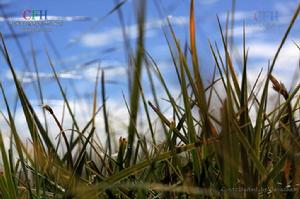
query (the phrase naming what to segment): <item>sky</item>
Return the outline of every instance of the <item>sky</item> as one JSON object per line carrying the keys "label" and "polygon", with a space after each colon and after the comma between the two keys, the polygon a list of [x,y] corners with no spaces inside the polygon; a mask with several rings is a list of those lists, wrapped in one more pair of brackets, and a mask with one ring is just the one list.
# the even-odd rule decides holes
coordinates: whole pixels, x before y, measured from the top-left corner
{"label": "sky", "polygon": [[[32,55],[32,46],[36,54],[37,64],[40,75],[45,102],[55,108],[61,117],[62,112],[63,100],[53,76],[46,54],[47,50],[70,100],[74,101],[75,110],[84,115],[90,114],[95,81],[98,67],[104,69],[107,82],[107,97],[111,118],[118,118],[118,126],[126,126],[128,114],[121,94],[128,96],[126,69],[127,63],[124,48],[124,42],[118,12],[111,12],[115,7],[118,0],[59,0],[44,1],[38,0],[24,0],[6,1],[0,0],[1,9],[0,16],[0,29],[4,37],[14,66],[19,76],[22,80],[25,91],[37,112],[40,112],[40,101],[36,91],[37,80],[34,71]],[[246,23],[247,46],[249,50],[249,78],[253,83],[261,68],[265,73],[269,62],[273,57],[295,9],[300,2],[296,0],[287,0],[283,1],[273,0],[258,1],[244,0],[237,0],[235,9],[234,42],[233,52],[237,71],[240,72],[238,58],[241,53],[243,23]],[[169,18],[177,36],[183,46],[189,39],[188,27],[189,17],[189,0],[148,0],[146,8],[146,30],[145,47],[149,54],[154,58],[173,93],[178,95],[179,91],[178,84],[167,43],[162,30],[166,27],[166,19]],[[209,48],[208,41],[215,42],[221,47],[221,39],[217,21],[217,15],[224,29],[227,14],[232,8],[232,0],[195,0],[195,9],[198,52],[202,77],[207,84],[211,80],[214,69],[214,63]],[[298,18],[275,66],[274,74],[289,88],[299,82],[299,50],[294,43],[300,44],[300,22]],[[130,43],[134,48],[137,34],[136,27],[136,20],[137,0],[127,0],[120,6]],[[12,107],[15,101],[16,91],[11,74],[8,67],[3,59],[0,59],[0,79],[5,89],[6,94]],[[40,25],[20,25],[20,21],[29,22],[23,18],[24,12],[30,10],[47,10],[47,20],[49,24],[45,29]],[[22,128],[25,124],[19,102],[16,111],[16,119]],[[3,101],[1,97],[0,102],[0,108],[5,114]],[[161,86],[157,84],[157,89],[164,96]],[[143,74],[143,83],[147,84],[147,76]],[[19,36],[17,40],[12,37],[13,32]],[[1,118],[0,128],[6,126]],[[149,87],[145,87],[146,96],[149,92]],[[159,7],[162,12],[158,12]]]}

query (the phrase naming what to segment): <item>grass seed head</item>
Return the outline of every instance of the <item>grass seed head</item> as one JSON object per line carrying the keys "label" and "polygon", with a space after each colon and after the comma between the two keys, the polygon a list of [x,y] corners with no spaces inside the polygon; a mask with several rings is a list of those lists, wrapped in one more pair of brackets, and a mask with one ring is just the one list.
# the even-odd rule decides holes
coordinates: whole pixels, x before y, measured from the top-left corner
{"label": "grass seed head", "polygon": [[41,106],[43,107],[42,108],[46,110],[51,114],[53,115],[53,111],[51,107],[49,105],[45,104]]}
{"label": "grass seed head", "polygon": [[273,85],[273,89],[277,92],[280,93],[286,100],[288,97],[288,93],[283,83],[278,81],[274,76],[270,74],[270,81],[271,81]]}

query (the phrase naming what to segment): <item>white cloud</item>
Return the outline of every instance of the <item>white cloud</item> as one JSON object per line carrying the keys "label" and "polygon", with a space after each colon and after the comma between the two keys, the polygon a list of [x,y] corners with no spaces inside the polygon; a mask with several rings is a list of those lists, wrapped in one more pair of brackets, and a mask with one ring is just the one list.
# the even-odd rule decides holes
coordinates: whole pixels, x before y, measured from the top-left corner
{"label": "white cloud", "polygon": [[276,10],[280,12],[281,14],[286,15],[292,15],[293,11],[295,11],[296,7],[297,7],[297,3],[291,2],[276,2],[274,5],[274,10]]}
{"label": "white cloud", "polygon": [[[128,113],[126,107],[123,103],[118,100],[107,99],[107,111],[109,115],[110,123],[110,127],[113,132],[117,132],[118,137],[119,135],[126,136],[126,125],[128,121]],[[75,117],[81,131],[83,128],[91,118],[92,114],[92,106],[94,105],[86,100],[79,100],[75,101],[71,100],[69,102],[72,108],[75,113]],[[18,107],[15,117],[15,122],[18,132],[23,139],[30,137],[27,124],[21,107]],[[61,122],[64,101],[62,100],[45,99],[45,104],[48,104],[52,109],[59,120]],[[46,113],[47,120],[50,134],[50,137],[54,139],[60,132],[58,127],[54,120],[49,113]],[[101,138],[105,137],[103,117],[103,113],[99,112],[96,118],[96,131]],[[42,109],[38,100],[31,100],[31,103],[37,115],[41,122],[44,122],[43,116]],[[72,129],[72,119],[67,109],[65,109],[65,113],[63,123],[62,125],[64,129]],[[1,130],[7,137],[9,133],[9,128],[4,128],[4,122],[1,117],[0,121],[1,123]],[[100,141],[104,144],[104,139]],[[101,105],[98,101],[98,107]]]}
{"label": "white cloud", "polygon": [[[105,71],[105,75],[106,79],[110,79],[110,80],[114,79],[118,79],[127,78],[126,69],[125,67],[117,67],[113,68],[107,69]],[[83,71],[82,72],[83,77],[86,79],[93,80],[93,82],[96,78],[98,67],[89,67],[89,68]]]}
{"label": "white cloud", "polygon": [[[288,74],[288,73],[293,74],[297,71],[299,72],[300,71],[295,69],[298,67],[300,52],[299,50],[293,42],[294,41],[299,41],[299,38],[294,38],[286,41],[286,42],[281,50],[279,55],[275,64],[275,72],[278,71],[280,76]],[[247,47],[249,48],[249,58],[253,60],[258,60],[259,58],[259,62],[263,62],[265,66],[267,65],[268,61],[268,60],[272,60],[278,48],[279,43],[275,43],[260,41],[253,41],[255,42],[251,42],[247,43]],[[290,77],[284,77],[284,76],[281,78],[286,79],[290,79]],[[240,45],[239,49],[240,53],[242,48]]]}
{"label": "white cloud", "polygon": [[[255,93],[260,100],[260,98],[262,89],[267,76],[268,68],[268,60],[272,61],[273,57],[274,57],[277,50],[279,41],[275,43],[273,42],[261,41],[253,40],[255,41],[248,42],[246,46],[249,50],[247,73],[249,87],[250,92],[262,69],[262,72],[255,89]],[[295,88],[295,85],[300,85],[300,73],[299,66],[300,52],[298,48],[294,45],[293,41],[299,42],[299,38],[289,38],[286,42],[281,50],[274,67],[273,75],[276,79],[284,84],[288,90]],[[274,106],[278,106],[279,94],[272,89],[272,85],[270,82],[269,86],[269,90],[267,112],[274,110]],[[221,104],[216,94],[214,93],[212,98],[212,102],[211,111],[215,117],[219,116]],[[222,82],[218,82],[215,86],[216,91],[223,101],[226,97],[226,94],[222,85]],[[253,106],[250,112],[252,120],[255,121],[256,111]],[[240,84],[241,82],[242,74],[238,72],[238,77]],[[237,47],[238,52],[242,52],[243,47],[241,46]]]}
{"label": "white cloud", "polygon": [[219,2],[219,0],[203,0],[199,2],[202,4],[207,5],[213,4]]}
{"label": "white cloud", "polygon": [[[256,25],[255,24],[251,25],[245,25],[245,33],[247,36],[248,37],[254,34],[265,31],[265,27],[260,25]],[[234,37],[239,37],[243,36],[243,26],[241,25],[242,26],[238,26],[234,27]],[[232,31],[229,31],[229,35],[231,32]]]}
{"label": "white cloud", "polygon": [[[37,80],[37,76],[35,72],[27,72],[29,71],[24,72],[16,71],[18,78],[24,83],[29,83]],[[61,72],[57,73],[57,76],[62,79],[82,79],[82,77],[78,74],[75,73],[75,71],[72,71],[68,72]],[[53,79],[54,77],[53,73],[41,73],[40,71],[39,76],[39,78],[42,79]],[[11,73],[8,69],[5,75],[5,77],[9,80],[13,80],[13,78]]]}
{"label": "white cloud", "polygon": [[[114,38],[114,42],[118,42],[122,41],[122,31],[116,28],[105,32],[99,33],[89,33],[85,35],[81,38],[81,42],[84,46],[91,47],[95,47],[104,46],[112,42],[112,38]],[[135,37],[137,35],[131,35],[131,37]]]}
{"label": "white cloud", "polygon": [[[249,20],[253,20],[254,18],[255,11],[236,11],[234,15],[235,22],[237,22],[245,20],[246,23]],[[220,21],[225,22],[226,22],[227,18],[227,12],[226,12],[219,14]],[[228,12],[229,16],[228,14],[229,20],[231,20],[231,15],[230,17],[231,12]]]}
{"label": "white cloud", "polygon": [[[98,47],[113,43],[114,42],[119,42],[123,41],[122,30],[121,28],[117,27],[102,32],[94,33],[88,33],[83,35],[80,40],[82,45],[88,47]],[[162,26],[167,25],[167,21],[159,19],[154,19],[156,20],[151,20],[147,22],[146,21],[145,29],[149,31],[147,31],[147,36],[153,36],[155,33],[151,30],[159,28]],[[179,16],[175,17],[174,16],[170,16],[168,17],[173,25],[184,25],[188,24],[188,18],[183,16]],[[134,25],[128,26],[125,29],[129,37],[129,39],[135,39],[137,36],[137,26],[135,23]]]}
{"label": "white cloud", "polygon": [[102,61],[92,63],[92,64],[85,66],[80,65],[76,65],[74,70],[69,71],[70,73],[74,73],[82,77],[82,79],[86,80],[93,81],[96,79],[97,72],[99,67],[104,70],[106,79],[110,79],[109,80],[117,78],[124,77],[127,75],[126,72],[127,68],[126,64],[123,63],[116,60],[100,60]]}
{"label": "white cloud", "polygon": [[[275,64],[274,69],[272,74],[276,79],[284,84],[287,89],[293,88],[300,83],[300,72],[298,64],[299,64],[300,52],[290,39],[288,40],[282,49]],[[256,88],[256,93],[260,89],[259,97],[261,94],[261,90],[263,85],[263,81],[266,79],[268,68],[268,60],[272,61],[273,58],[277,50],[278,46],[274,43],[264,42],[253,42],[248,44],[249,48],[249,58],[248,75],[248,79],[249,83],[253,86],[256,80],[261,69],[263,68],[263,72],[258,82],[259,82]],[[267,111],[273,110],[274,106],[277,106],[279,94],[272,89],[272,85],[270,82],[269,89],[268,104]],[[255,114],[256,114],[254,109],[251,113],[254,119]],[[241,75],[238,76],[241,78]]]}
{"label": "white cloud", "polygon": [[[113,140],[116,142],[120,136],[127,137],[127,131],[129,119],[129,113],[122,97],[107,98],[106,104],[111,135]],[[80,129],[81,131],[92,117],[92,109],[93,105],[90,100],[69,100],[70,105]],[[30,137],[26,121],[21,107],[19,106],[17,109],[15,117],[15,123],[19,134],[24,141]],[[60,122],[63,115],[64,101],[59,99],[44,99],[44,103],[50,106]],[[144,135],[148,139],[150,139],[150,135],[144,110],[141,104],[140,115],[138,118],[137,128],[140,135]],[[100,139],[102,145],[106,143],[106,135],[104,127],[104,122],[102,108],[96,117],[96,132]],[[168,119],[172,119],[172,110],[170,104],[167,102],[162,100],[162,98],[166,98],[166,93],[158,93],[161,109],[162,111]],[[46,113],[50,136],[53,140],[60,132],[58,127],[54,120],[49,113]],[[156,136],[161,138],[164,136],[160,127],[160,122],[155,112],[150,107],[149,109],[151,120],[156,129]],[[38,117],[43,124],[44,118],[40,102],[39,100],[30,100],[31,103]],[[66,107],[65,106],[65,111],[63,123],[62,122],[63,129],[71,129],[73,124],[72,119]],[[9,128],[4,125],[3,118],[0,117],[1,129],[6,135],[6,143],[9,139]],[[178,89],[169,87],[175,99],[179,93]],[[146,99],[151,101],[152,95],[146,93]],[[96,106],[100,107],[103,103],[99,99]],[[67,130],[66,134],[70,132]],[[158,139],[162,141],[164,139]]]}
{"label": "white cloud", "polygon": [[93,18],[85,16],[47,16],[47,20],[43,19],[41,19],[41,20],[37,18],[34,20],[27,20],[22,17],[7,17],[7,18],[0,16],[0,22],[4,22],[6,20],[10,22],[15,22],[20,21],[24,22],[41,21],[63,21],[67,22],[76,21],[94,21],[98,19],[94,18]]}
{"label": "white cloud", "polygon": [[57,20],[69,22],[70,21],[94,21],[97,19],[85,16],[47,16],[47,19],[50,20]]}
{"label": "white cloud", "polygon": [[[102,61],[96,62],[89,65],[83,67],[82,65],[75,65],[74,69],[66,71],[57,71],[57,75],[59,79],[85,80],[91,81],[95,81],[97,73],[99,67],[105,71],[105,75],[106,79],[110,80],[122,78],[127,76],[126,72],[127,68],[126,65],[118,61],[114,60],[104,60]],[[37,76],[35,72],[31,72],[25,71],[26,72],[16,71],[19,80],[22,80],[22,83],[30,83],[36,81],[37,81]],[[50,80],[55,78],[53,73],[52,72],[46,73],[48,72],[39,72],[39,78],[42,80]],[[5,74],[6,79],[11,80],[13,80],[10,70],[7,70]]]}

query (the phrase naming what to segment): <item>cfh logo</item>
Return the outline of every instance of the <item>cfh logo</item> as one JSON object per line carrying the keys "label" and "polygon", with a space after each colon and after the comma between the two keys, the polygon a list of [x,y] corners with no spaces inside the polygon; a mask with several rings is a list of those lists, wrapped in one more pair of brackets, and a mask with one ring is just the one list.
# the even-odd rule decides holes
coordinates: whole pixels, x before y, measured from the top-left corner
{"label": "cfh logo", "polygon": [[48,10],[39,10],[29,9],[25,9],[22,13],[22,17],[26,20],[47,20],[47,14]]}
{"label": "cfh logo", "polygon": [[254,19],[255,21],[266,22],[274,22],[278,21],[279,17],[279,13],[278,11],[268,10],[260,10],[262,11],[258,11],[254,13]]}

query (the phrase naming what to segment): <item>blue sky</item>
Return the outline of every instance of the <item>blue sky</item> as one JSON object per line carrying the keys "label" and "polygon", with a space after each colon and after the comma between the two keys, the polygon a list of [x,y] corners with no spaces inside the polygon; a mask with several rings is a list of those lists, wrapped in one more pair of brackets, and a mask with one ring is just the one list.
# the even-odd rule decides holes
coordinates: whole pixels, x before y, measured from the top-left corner
{"label": "blue sky", "polygon": [[[98,66],[106,68],[105,73],[107,77],[114,84],[107,84],[107,97],[116,105],[122,101],[122,92],[127,93],[127,84],[126,70],[127,64],[124,54],[123,41],[119,18],[116,12],[107,17],[103,18],[115,5],[116,1],[108,0],[59,0],[44,1],[32,0],[0,1],[4,5],[3,10],[10,17],[9,21],[15,21],[22,17],[22,12],[26,9],[47,10],[48,20],[57,19],[62,21],[62,26],[49,25],[50,31],[46,33],[33,31],[40,26],[31,27],[25,31],[24,27],[12,23],[11,27],[20,35],[19,40],[23,50],[30,69],[26,68],[24,61],[14,39],[10,37],[11,31],[5,21],[1,11],[0,16],[0,30],[6,37],[6,41],[13,64],[19,75],[24,77],[23,85],[31,101],[38,105],[39,99],[32,84],[36,84],[36,77],[32,74],[33,68],[30,41],[31,39],[37,54],[37,63],[41,76],[43,91],[46,100],[54,106],[61,103],[62,98],[58,91],[58,87],[53,78],[49,64],[46,57],[45,49],[48,50],[70,99],[78,100],[73,89],[76,88],[78,94],[90,103],[92,99],[92,94]],[[242,34],[242,25],[244,20],[246,24],[247,43],[250,50],[249,69],[253,80],[261,68],[267,69],[267,61],[272,58],[299,1],[295,0],[280,1],[276,0],[255,1],[245,0],[236,0],[236,18],[234,35],[235,49],[240,50]],[[147,7],[147,18],[146,49],[155,58],[172,91],[178,92],[178,86],[170,54],[161,28],[166,17],[170,17],[177,36],[183,45],[188,39],[188,24],[189,6],[190,0],[156,0],[163,10],[163,17],[159,14],[153,0],[148,0]],[[208,44],[208,39],[212,42],[217,42],[221,48],[220,37],[216,16],[219,15],[223,27],[225,24],[226,14],[232,7],[231,0],[195,0],[198,51],[200,59],[202,75],[205,80],[210,80],[214,67]],[[275,72],[279,79],[288,85],[292,83],[291,74],[299,74],[297,67],[299,52],[292,42],[300,43],[300,22],[298,18],[276,67]],[[136,6],[136,0],[129,0],[121,7],[124,17],[126,29],[130,35],[130,42],[134,47],[136,36],[136,22],[135,18]],[[15,90],[9,70],[5,62],[1,58],[0,77],[8,97],[12,101],[15,97]],[[54,47],[59,54],[59,58],[54,50]],[[1,100],[1,110],[4,105]],[[143,82],[147,83],[146,76]],[[90,61],[94,62],[86,66]],[[51,40],[54,46],[48,40]]]}

